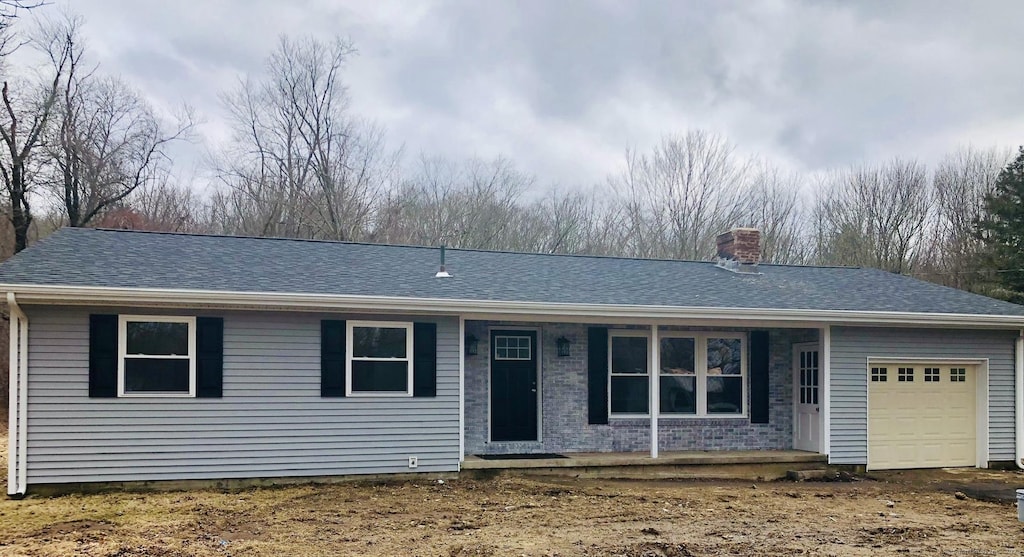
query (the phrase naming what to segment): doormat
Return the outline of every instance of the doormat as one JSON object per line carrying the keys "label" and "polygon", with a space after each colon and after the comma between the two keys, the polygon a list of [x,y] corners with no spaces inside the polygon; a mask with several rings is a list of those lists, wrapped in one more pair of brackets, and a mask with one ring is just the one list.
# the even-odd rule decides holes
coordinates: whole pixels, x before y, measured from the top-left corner
{"label": "doormat", "polygon": [[561,454],[549,453],[532,453],[530,454],[519,453],[515,454],[479,454],[475,456],[485,460],[515,460],[538,459],[562,459],[569,458]]}

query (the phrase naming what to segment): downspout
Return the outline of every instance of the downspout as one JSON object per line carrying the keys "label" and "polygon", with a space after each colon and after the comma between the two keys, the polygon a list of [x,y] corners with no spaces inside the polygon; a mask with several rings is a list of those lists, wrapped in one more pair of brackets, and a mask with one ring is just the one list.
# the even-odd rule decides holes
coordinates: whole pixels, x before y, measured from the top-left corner
{"label": "downspout", "polygon": [[1024,469],[1024,329],[1022,329],[1016,341],[1015,354],[1015,389],[1016,393],[1015,398],[1015,416],[1016,420],[1015,427],[1016,436],[1015,449],[1015,463],[1019,468]]}
{"label": "downspout", "polygon": [[28,319],[18,304],[14,292],[8,292],[7,299],[10,314],[9,323],[10,334],[9,339],[9,371],[10,385],[9,398],[8,495],[18,496],[26,494],[27,464],[27,416],[28,380],[27,376],[28,338]]}

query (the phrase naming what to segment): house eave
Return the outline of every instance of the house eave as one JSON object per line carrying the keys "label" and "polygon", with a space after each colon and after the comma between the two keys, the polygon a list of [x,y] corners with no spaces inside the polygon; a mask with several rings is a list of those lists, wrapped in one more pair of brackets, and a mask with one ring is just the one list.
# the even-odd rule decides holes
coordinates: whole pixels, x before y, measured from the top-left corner
{"label": "house eave", "polygon": [[243,292],[179,289],[131,288],[17,284],[0,284],[0,292],[14,292],[22,305],[100,305],[146,307],[203,307],[225,309],[322,312],[335,310],[398,313],[460,315],[467,319],[505,317],[557,319],[577,318],[585,320],[603,319],[652,320],[694,320],[723,323],[760,321],[797,324],[804,323],[892,326],[951,326],[1002,329],[1024,327],[1024,316],[975,314],[803,309],[695,307],[644,305],[591,304],[460,299],[265,292]]}

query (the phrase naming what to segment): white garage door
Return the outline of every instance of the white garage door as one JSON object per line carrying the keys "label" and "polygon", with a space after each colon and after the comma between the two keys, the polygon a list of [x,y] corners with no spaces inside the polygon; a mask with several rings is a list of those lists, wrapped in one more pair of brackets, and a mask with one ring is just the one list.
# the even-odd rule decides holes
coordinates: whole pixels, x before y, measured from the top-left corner
{"label": "white garage door", "polygon": [[868,443],[868,469],[928,468],[976,465],[976,370],[974,366],[955,365],[894,363],[890,364],[872,362],[869,366]]}

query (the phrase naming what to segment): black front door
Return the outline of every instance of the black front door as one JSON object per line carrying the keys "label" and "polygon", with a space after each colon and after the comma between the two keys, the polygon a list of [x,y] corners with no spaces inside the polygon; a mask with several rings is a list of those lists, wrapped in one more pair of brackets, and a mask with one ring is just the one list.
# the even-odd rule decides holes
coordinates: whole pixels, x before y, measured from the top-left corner
{"label": "black front door", "polygon": [[491,441],[534,441],[538,440],[537,391],[537,359],[536,332],[515,330],[492,330],[490,336],[491,383]]}

